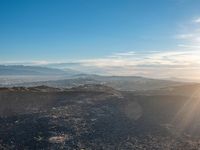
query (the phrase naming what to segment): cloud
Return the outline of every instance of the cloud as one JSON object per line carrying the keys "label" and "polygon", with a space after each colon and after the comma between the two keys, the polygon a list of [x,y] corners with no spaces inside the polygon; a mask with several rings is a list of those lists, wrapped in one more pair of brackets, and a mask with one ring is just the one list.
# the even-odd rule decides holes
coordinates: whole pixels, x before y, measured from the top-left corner
{"label": "cloud", "polygon": [[[111,54],[110,56],[102,57],[103,58],[86,59],[70,61],[62,62],[45,61],[45,60],[40,61],[22,62],[16,62],[16,64],[37,65],[41,66],[53,67],[63,69],[67,68],[74,69],[80,71],[84,73],[89,73],[107,75],[133,75],[160,78],[174,77],[191,78],[200,78],[200,51],[196,50],[192,50],[188,50],[187,45],[181,45],[183,50],[179,50],[157,51],[147,51],[149,52],[141,51],[130,51]],[[14,62],[11,63],[14,64]]]}
{"label": "cloud", "polygon": [[181,44],[178,45],[178,47],[183,47],[181,48],[185,47],[184,48],[200,50],[200,17],[199,17],[195,19],[190,23],[186,25],[182,25],[184,26],[184,32],[181,33],[175,36],[176,38],[177,39],[181,41]]}
{"label": "cloud", "polygon": [[176,36],[178,40],[179,39],[190,39],[194,37],[195,35],[191,33],[187,33],[189,34],[180,34]]}
{"label": "cloud", "polygon": [[193,21],[196,23],[200,23],[200,16],[199,18],[197,18]]}
{"label": "cloud", "polygon": [[124,52],[118,53],[114,53],[113,56],[133,56],[137,53],[133,51],[128,51],[130,52]]}
{"label": "cloud", "polygon": [[[152,78],[167,78],[171,77],[192,78],[200,79],[200,51],[194,50],[169,50],[167,51],[150,51],[146,52],[142,51],[131,51],[116,53],[106,57],[91,59],[86,59],[62,62],[41,61],[23,62],[17,62],[18,64],[35,65],[53,67],[64,69],[67,68],[74,69],[80,71],[84,73],[89,73],[105,75],[131,75],[144,76]],[[14,62],[11,63],[14,64]]]}
{"label": "cloud", "polygon": [[200,61],[200,52],[195,50],[191,51],[183,50],[185,51],[176,50],[172,50],[174,51],[156,52],[146,53],[134,52],[134,55],[127,55],[132,51],[128,52],[120,53],[120,57],[112,57],[114,55],[114,56],[117,54],[113,54],[111,57],[100,58],[93,59],[81,60],[79,62],[80,66],[79,66],[82,71],[85,71],[91,73],[96,73],[110,75],[137,75],[149,77],[153,77],[164,78],[171,77],[194,78],[198,78],[200,75]]}
{"label": "cloud", "polygon": [[191,45],[179,44],[178,47],[190,49],[194,49],[192,50],[196,49],[199,49],[200,51],[200,45]]}

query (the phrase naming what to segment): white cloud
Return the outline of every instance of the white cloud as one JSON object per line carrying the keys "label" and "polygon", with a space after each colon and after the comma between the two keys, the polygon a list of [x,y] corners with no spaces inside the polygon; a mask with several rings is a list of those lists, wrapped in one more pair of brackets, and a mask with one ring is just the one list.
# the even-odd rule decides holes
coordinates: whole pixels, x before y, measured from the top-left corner
{"label": "white cloud", "polygon": [[104,74],[115,75],[140,75],[150,77],[172,77],[170,76],[177,77],[192,78],[196,78],[200,77],[200,51],[192,50],[194,51],[181,51],[176,50],[176,51],[157,52],[157,53],[153,52],[144,54],[146,53],[135,52],[135,54],[131,56],[132,57],[125,55],[130,52],[125,52],[123,56],[123,53],[120,58],[111,57],[83,60],[79,61],[81,65],[81,67],[84,71],[84,67],[86,67],[88,72],[89,71],[93,70],[93,73],[97,73],[99,72]]}
{"label": "white cloud", "polygon": [[199,25],[200,21],[200,17],[198,18],[197,18],[190,23],[186,25],[181,25],[184,26],[184,31],[181,33],[177,35],[176,34],[176,39],[180,40],[181,44],[178,45],[178,47],[185,48],[185,49],[200,50],[200,23]]}
{"label": "white cloud", "polygon": [[41,60],[43,61],[32,61],[31,63],[35,64],[36,65],[44,65],[48,64],[48,61]]}
{"label": "white cloud", "polygon": [[[116,53],[110,56],[101,58],[92,59],[76,60],[68,62],[62,62],[40,61],[34,61],[24,64],[33,65],[56,66],[55,63],[63,68],[70,68],[81,71],[86,73],[90,73],[112,75],[133,75],[150,77],[157,78],[177,77],[186,78],[200,78],[200,51],[194,50],[169,50],[167,51],[153,51],[145,53],[146,52],[132,51],[121,53]],[[120,57],[115,57],[116,55],[120,55]],[[17,62],[18,64],[21,62]],[[23,62],[20,63],[23,64]],[[73,64],[73,66],[70,65]]]}
{"label": "white cloud", "polygon": [[199,18],[197,18],[193,21],[196,23],[200,23],[200,16]]}
{"label": "white cloud", "polygon": [[200,45],[191,45],[179,44],[178,47],[190,49],[195,50],[193,49],[197,49],[200,50]]}
{"label": "white cloud", "polygon": [[186,34],[181,34],[176,36],[178,40],[179,39],[189,39],[194,37],[194,34],[190,33]]}

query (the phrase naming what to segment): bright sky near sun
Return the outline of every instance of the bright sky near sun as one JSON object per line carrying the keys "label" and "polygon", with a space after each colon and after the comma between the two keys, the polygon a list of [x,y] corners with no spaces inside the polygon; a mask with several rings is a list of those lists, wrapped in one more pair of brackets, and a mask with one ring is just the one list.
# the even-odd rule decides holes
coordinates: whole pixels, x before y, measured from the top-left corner
{"label": "bright sky near sun", "polygon": [[199,76],[200,62],[200,0],[0,0],[0,64],[23,62],[40,64],[73,62],[86,67],[97,67],[105,72],[112,74],[120,72],[125,75],[129,74],[148,75],[154,76],[157,71],[162,70],[171,69],[170,74],[163,73],[160,77],[171,76],[177,76],[184,73],[186,77],[196,70],[194,77]]}

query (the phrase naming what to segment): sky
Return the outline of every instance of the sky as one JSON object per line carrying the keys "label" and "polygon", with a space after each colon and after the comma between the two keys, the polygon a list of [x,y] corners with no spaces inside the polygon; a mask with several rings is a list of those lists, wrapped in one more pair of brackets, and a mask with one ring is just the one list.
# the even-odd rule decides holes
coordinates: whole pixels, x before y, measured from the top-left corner
{"label": "sky", "polygon": [[41,65],[58,66],[63,68],[70,67],[85,72],[116,75],[138,75],[152,77],[167,77],[200,78],[200,0],[0,0],[0,64],[7,64]]}

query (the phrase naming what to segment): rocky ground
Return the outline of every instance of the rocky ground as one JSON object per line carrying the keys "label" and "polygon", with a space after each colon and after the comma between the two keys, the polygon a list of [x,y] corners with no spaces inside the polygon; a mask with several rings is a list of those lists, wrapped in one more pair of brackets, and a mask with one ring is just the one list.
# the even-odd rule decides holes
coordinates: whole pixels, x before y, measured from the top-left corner
{"label": "rocky ground", "polygon": [[[132,93],[120,92],[108,87],[100,85],[87,85],[71,89],[58,89],[46,87],[24,88],[0,88],[0,95],[0,149],[11,149],[15,150],[30,149],[57,149],[98,150],[107,149],[111,150],[148,149],[158,150],[162,149],[171,150],[169,149],[180,150],[195,150],[200,148],[198,121],[194,122],[190,121],[190,125],[179,131],[172,119],[176,114],[177,109],[181,107],[187,101],[187,97],[175,96],[138,96]],[[191,131],[187,129],[192,129]]]}

